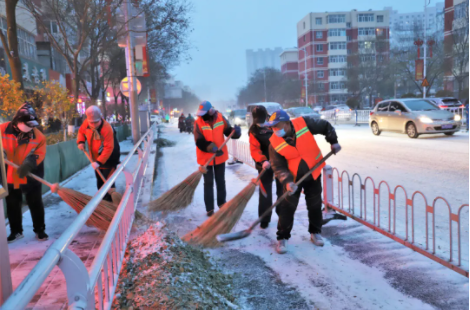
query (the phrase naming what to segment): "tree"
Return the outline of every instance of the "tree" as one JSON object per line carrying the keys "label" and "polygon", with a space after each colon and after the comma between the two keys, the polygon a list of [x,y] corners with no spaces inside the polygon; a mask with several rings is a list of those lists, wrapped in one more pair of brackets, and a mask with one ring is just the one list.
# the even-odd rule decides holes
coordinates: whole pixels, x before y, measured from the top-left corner
{"label": "tree", "polygon": [[355,109],[360,107],[360,99],[359,99],[356,97],[350,97],[346,102],[346,103],[351,109]]}
{"label": "tree", "polygon": [[0,32],[0,39],[7,55],[11,70],[13,80],[20,84],[20,89],[23,89],[22,66],[19,54],[18,45],[17,27],[16,16],[16,10],[19,0],[5,0],[5,7],[7,23],[7,35],[6,39],[2,29]]}
{"label": "tree", "polygon": [[10,79],[8,74],[6,75],[0,75],[0,105],[1,107],[0,112],[0,116],[4,118],[9,119],[14,115],[19,107],[23,104],[25,100],[25,96],[23,91],[21,88],[21,84],[15,81]]}

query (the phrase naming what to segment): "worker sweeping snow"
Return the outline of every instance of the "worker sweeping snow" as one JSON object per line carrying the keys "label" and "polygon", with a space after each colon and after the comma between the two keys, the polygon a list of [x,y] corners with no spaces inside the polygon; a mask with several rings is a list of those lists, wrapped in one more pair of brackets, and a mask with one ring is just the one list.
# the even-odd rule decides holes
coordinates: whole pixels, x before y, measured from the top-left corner
{"label": "worker sweeping snow", "polygon": [[228,159],[228,150],[225,145],[221,150],[217,150],[224,142],[224,135],[229,136],[234,129],[235,131],[231,139],[238,139],[241,135],[241,128],[235,125],[233,129],[228,121],[223,115],[213,108],[209,101],[203,101],[200,105],[196,114],[198,117],[195,123],[194,131],[194,135],[196,146],[197,163],[203,167],[215,152],[217,156],[207,167],[207,173],[204,174],[204,198],[207,215],[210,216],[214,214],[214,177],[217,190],[217,206],[222,206],[226,201],[225,170],[225,163]]}
{"label": "worker sweeping snow", "polygon": [[276,177],[290,194],[284,201],[280,203],[276,211],[279,217],[277,236],[278,243],[276,249],[279,254],[287,253],[287,241],[291,236],[294,220],[294,214],[297,207],[302,189],[304,190],[308,213],[309,223],[309,232],[313,243],[318,246],[323,246],[324,242],[321,236],[322,221],[321,200],[322,189],[321,180],[321,169],[325,166],[325,162],[321,165],[297,187],[294,182],[310,171],[323,157],[321,151],[316,142],[314,135],[322,134],[331,145],[331,150],[335,154],[341,150],[334,127],[329,122],[305,117],[299,117],[291,121],[287,113],[281,109],[272,114],[269,120],[265,125],[272,128],[274,132],[270,139],[271,144],[269,150],[270,162]]}
{"label": "worker sweeping snow", "polygon": [[7,122],[0,125],[5,158],[10,161],[18,165],[18,170],[7,165],[7,179],[9,195],[5,198],[10,228],[10,234],[7,239],[9,243],[13,242],[19,239],[23,238],[22,215],[22,196],[24,195],[31,214],[33,225],[33,229],[36,234],[37,239],[43,241],[48,240],[48,236],[45,232],[45,213],[42,198],[42,185],[38,181],[26,176],[30,172],[42,177],[44,176],[44,160],[46,153],[46,137],[35,127],[39,125],[37,116],[31,104],[26,101],[16,113],[11,122]]}
{"label": "worker sweeping snow", "polygon": [[[120,163],[120,146],[113,128],[102,116],[100,108],[96,106],[90,106],[86,111],[86,119],[79,129],[77,139],[78,148],[82,151],[86,151],[85,147],[85,143],[87,143],[90,154],[93,161],[92,166],[94,170],[99,169],[104,178],[108,179],[116,169],[118,164]],[[104,183],[98,172],[95,172],[97,180],[97,188],[100,189]],[[111,195],[108,192],[103,199],[110,202],[112,201]],[[113,184],[111,188],[115,188],[115,184]]]}
{"label": "worker sweeping snow", "polygon": [[[273,204],[272,197],[273,169],[272,171],[269,159],[269,151],[270,139],[273,133],[271,129],[262,125],[267,121],[269,116],[265,107],[263,106],[257,106],[252,109],[253,123],[249,130],[249,139],[251,156],[256,163],[256,168],[260,174],[263,169],[266,170],[260,180],[261,184],[260,188],[259,203],[259,217]],[[264,229],[267,228],[270,222],[272,213],[269,214],[263,218],[259,226]],[[278,200],[282,196],[283,192],[282,184],[276,178],[276,192]],[[261,193],[264,188],[266,196]]]}

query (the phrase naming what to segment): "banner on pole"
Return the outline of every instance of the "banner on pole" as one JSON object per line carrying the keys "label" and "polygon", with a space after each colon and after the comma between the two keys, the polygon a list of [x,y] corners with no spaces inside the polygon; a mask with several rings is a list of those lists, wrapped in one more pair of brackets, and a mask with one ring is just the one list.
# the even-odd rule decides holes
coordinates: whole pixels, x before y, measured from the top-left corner
{"label": "banner on pole", "polygon": [[424,76],[424,63],[423,59],[416,59],[415,62],[415,80],[418,81],[423,80]]}

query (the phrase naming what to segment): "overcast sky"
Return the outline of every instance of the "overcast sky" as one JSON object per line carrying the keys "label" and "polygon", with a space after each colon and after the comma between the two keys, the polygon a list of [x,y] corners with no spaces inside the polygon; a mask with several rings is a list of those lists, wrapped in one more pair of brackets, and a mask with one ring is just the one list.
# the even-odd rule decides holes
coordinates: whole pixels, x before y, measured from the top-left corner
{"label": "overcast sky", "polygon": [[[182,63],[172,71],[176,79],[191,87],[202,100],[214,101],[235,99],[237,90],[247,83],[246,61],[245,52],[248,49],[261,49],[278,47],[287,48],[296,46],[296,25],[298,21],[310,12],[365,10],[381,10],[386,6],[391,6],[400,12],[408,12],[423,11],[424,0],[188,0],[193,2],[194,9],[191,15],[194,30],[190,38],[193,48],[190,52],[192,59],[189,63]],[[431,6],[443,1],[431,0]]]}

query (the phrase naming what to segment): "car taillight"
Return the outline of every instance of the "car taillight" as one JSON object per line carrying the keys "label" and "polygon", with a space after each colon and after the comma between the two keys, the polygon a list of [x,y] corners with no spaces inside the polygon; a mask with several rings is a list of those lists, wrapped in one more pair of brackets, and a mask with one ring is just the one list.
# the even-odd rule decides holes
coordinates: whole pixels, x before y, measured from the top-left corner
{"label": "car taillight", "polygon": [[439,106],[439,107],[444,109],[447,108],[448,108],[448,106],[442,105]]}
{"label": "car taillight", "polygon": [[458,108],[464,108],[464,105],[462,105]]}
{"label": "car taillight", "polygon": [[336,109],[336,112],[339,112],[339,109]]}
{"label": "car taillight", "polygon": [[325,107],[324,109],[323,107],[321,111],[325,111]]}
{"label": "car taillight", "polygon": [[371,117],[374,113],[372,110],[370,113],[370,115]]}

